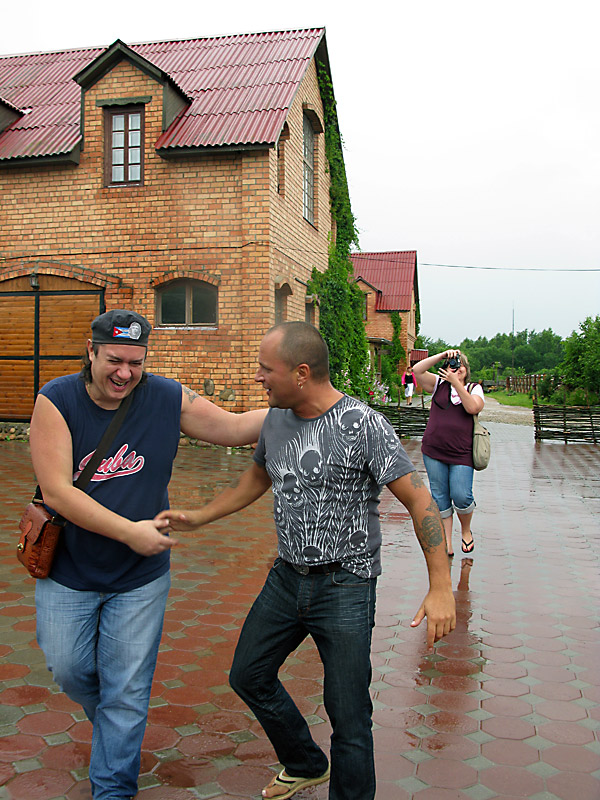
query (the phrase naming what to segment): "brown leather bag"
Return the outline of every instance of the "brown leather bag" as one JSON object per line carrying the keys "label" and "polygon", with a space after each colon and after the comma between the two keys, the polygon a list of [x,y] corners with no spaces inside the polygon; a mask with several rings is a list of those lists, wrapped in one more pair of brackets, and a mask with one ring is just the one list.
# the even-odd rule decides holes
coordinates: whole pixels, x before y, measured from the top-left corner
{"label": "brown leather bag", "polygon": [[17,547],[17,556],[33,578],[46,578],[49,574],[61,531],[65,523],[64,519],[51,515],[39,501],[32,501],[26,508],[19,524],[21,533]]}
{"label": "brown leather bag", "polygon": [[[59,541],[61,531],[67,521],[59,515],[51,515],[44,506],[41,490],[38,485],[32,501],[26,508],[19,524],[21,533],[17,547],[17,557],[33,577],[42,579],[48,577]],[[106,430],[94,454],[73,485],[82,490],[88,484],[117,433],[133,399],[133,392],[121,402],[117,411]]]}

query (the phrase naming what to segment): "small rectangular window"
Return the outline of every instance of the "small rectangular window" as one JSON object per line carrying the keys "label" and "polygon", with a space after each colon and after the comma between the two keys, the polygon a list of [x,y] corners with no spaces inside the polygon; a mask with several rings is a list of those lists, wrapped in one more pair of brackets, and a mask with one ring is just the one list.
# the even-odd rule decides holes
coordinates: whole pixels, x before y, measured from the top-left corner
{"label": "small rectangular window", "polygon": [[141,184],[143,180],[143,130],[144,114],[142,108],[106,108],[105,113],[105,185],[125,184]]}

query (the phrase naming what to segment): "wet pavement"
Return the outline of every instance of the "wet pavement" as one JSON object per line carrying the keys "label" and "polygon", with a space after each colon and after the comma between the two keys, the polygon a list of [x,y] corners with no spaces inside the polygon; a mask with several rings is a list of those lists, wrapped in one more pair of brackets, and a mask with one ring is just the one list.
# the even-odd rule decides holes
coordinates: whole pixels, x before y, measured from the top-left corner
{"label": "wet pavement", "polygon": [[[534,444],[531,429],[492,422],[493,452],[490,468],[476,476],[475,550],[472,559],[462,557],[457,524],[452,574],[458,609],[458,628],[428,655],[424,629],[408,627],[426,591],[426,568],[405,510],[384,490],[381,506],[384,546],[373,647],[374,731],[379,800],[476,800],[526,798],[537,800],[598,800],[600,796],[600,630],[598,623],[600,584],[600,448],[590,445]],[[227,674],[239,630],[276,551],[269,494],[245,511],[207,527],[200,535],[183,537],[173,553],[173,580],[144,744],[138,800],[206,798],[217,800],[255,800],[276,769],[276,758],[258,723],[228,687]],[[34,584],[14,557],[17,520],[34,487],[27,445],[20,442],[0,442],[0,800],[90,800],[86,768],[92,731],[81,710],[64,696],[52,682],[35,641]],[[187,505],[203,501],[248,465],[250,453],[185,447],[177,457],[171,489],[172,503]],[[327,749],[330,730],[322,704],[321,666],[310,639],[286,663],[281,678],[312,725],[314,737]],[[296,793],[297,800],[325,800],[327,785]],[[417,440],[405,446],[425,479]]]}

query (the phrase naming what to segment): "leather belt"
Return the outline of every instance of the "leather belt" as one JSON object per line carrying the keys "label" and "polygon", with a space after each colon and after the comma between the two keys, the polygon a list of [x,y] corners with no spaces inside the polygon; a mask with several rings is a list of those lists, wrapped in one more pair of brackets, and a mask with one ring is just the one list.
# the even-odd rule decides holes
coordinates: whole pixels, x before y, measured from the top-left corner
{"label": "leather belt", "polygon": [[298,573],[302,575],[315,574],[329,574],[340,570],[343,566],[338,562],[334,562],[311,565],[304,565],[294,564],[290,562],[284,561],[285,564],[293,569]]}

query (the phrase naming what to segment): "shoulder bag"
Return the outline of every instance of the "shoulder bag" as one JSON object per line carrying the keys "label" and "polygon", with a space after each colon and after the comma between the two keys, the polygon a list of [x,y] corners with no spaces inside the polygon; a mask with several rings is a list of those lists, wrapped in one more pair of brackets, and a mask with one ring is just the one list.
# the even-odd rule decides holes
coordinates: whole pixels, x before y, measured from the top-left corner
{"label": "shoulder bag", "polygon": [[[17,547],[17,557],[33,578],[43,579],[49,575],[61,532],[67,520],[57,514],[51,515],[43,504],[43,498],[39,485],[32,500],[26,508],[19,523],[20,535]],[[94,454],[73,485],[82,491],[88,484],[119,429],[131,404],[134,392],[121,402],[117,411],[107,428]]]}
{"label": "shoulder bag", "polygon": [[[491,453],[491,439],[490,432],[479,421],[477,413],[473,419],[473,458],[474,470],[479,471],[484,470],[489,464]],[[470,384],[469,392],[471,392],[474,384]]]}

